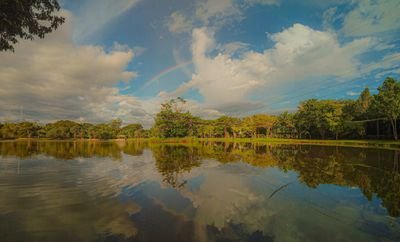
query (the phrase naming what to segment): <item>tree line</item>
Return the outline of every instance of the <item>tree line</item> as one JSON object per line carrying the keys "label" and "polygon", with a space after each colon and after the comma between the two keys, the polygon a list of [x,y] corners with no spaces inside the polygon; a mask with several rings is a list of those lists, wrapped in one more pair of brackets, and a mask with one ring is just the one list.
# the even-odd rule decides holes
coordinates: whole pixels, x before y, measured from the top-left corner
{"label": "tree line", "polygon": [[327,100],[309,99],[300,103],[295,113],[284,112],[278,115],[257,114],[240,118],[227,116],[223,116],[213,120],[208,120],[192,115],[189,111],[185,111],[185,100],[179,97],[162,104],[160,111],[156,114],[154,125],[149,129],[144,129],[141,124],[135,123],[123,126],[121,119],[115,119],[107,123],[96,124],[86,123],[79,123],[68,120],[63,120],[43,125],[36,122],[6,122],[0,123],[0,138],[4,139],[27,138],[74,139],[102,139],[125,138],[143,138],[154,137],[167,138],[184,137],[215,138],[267,138],[271,137],[286,138],[339,139],[386,138],[398,139],[399,132],[400,100],[400,82],[388,76],[378,88],[377,94],[372,95],[366,87],[356,100]]}
{"label": "tree line", "polygon": [[62,120],[42,125],[36,122],[31,122],[27,121],[16,123],[10,122],[0,123],[0,134],[2,139],[31,138],[67,139],[110,139],[123,137],[124,138],[134,138],[147,137],[146,133],[141,124],[130,124],[122,127],[122,121],[119,119],[115,119],[107,123],[96,124],[86,123],[80,123],[68,120]]}
{"label": "tree line", "polygon": [[[149,135],[162,138],[193,136],[205,138],[254,138],[269,137],[292,138],[336,139],[343,138],[368,138],[369,136],[398,139],[398,121],[400,114],[400,82],[388,76],[378,88],[378,94],[371,95],[370,90],[366,87],[356,100],[325,100],[309,99],[300,103],[296,112],[291,113],[285,112],[279,115],[257,114],[241,118],[223,116],[215,120],[203,120],[187,111],[183,111],[184,99],[180,98],[171,100],[161,105],[161,110],[156,116],[154,125],[150,130]],[[372,123],[374,127],[370,128]]]}

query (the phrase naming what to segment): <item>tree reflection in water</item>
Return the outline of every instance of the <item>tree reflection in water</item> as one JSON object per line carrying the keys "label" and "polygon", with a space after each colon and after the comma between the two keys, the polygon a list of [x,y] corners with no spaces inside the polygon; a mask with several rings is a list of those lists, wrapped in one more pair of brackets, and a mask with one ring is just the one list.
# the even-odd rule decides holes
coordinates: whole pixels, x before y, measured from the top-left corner
{"label": "tree reflection in water", "polygon": [[388,209],[390,216],[400,217],[400,151],[394,150],[368,149],[345,147],[298,145],[277,145],[250,143],[224,143],[208,142],[182,145],[157,144],[133,141],[120,144],[113,142],[0,142],[0,156],[6,157],[28,158],[35,155],[43,154],[60,159],[74,159],[80,157],[107,157],[116,160],[120,160],[122,154],[138,156],[142,154],[144,149],[150,149],[155,159],[157,169],[163,177],[164,182],[174,187],[181,187],[185,185],[185,181],[180,176],[184,173],[189,173],[192,169],[201,165],[201,161],[205,159],[214,159],[222,163],[227,163],[241,161],[257,167],[277,167],[284,171],[294,171],[298,173],[299,180],[311,188],[315,188],[322,184],[331,184],[350,187],[358,187],[370,201],[375,193],[382,201],[382,205]]}
{"label": "tree reflection in water", "polygon": [[186,183],[186,181],[180,179],[180,175],[186,172],[190,172],[192,168],[201,166],[201,157],[199,151],[196,147],[185,146],[179,145],[152,145],[151,147],[154,157],[156,161],[156,165],[157,169],[163,177],[163,181],[175,188],[183,187]]}
{"label": "tree reflection in water", "polygon": [[346,147],[309,146],[293,145],[274,145],[226,143],[205,143],[194,146],[160,145],[150,146],[157,161],[157,168],[164,177],[165,181],[174,187],[184,185],[177,181],[180,173],[189,172],[192,168],[200,166],[201,159],[215,159],[222,163],[242,161],[257,167],[277,167],[285,171],[294,171],[298,173],[299,180],[311,188],[315,188],[322,184],[330,184],[351,187],[358,187],[370,201],[375,193],[382,201],[382,205],[387,208],[390,215],[396,217],[400,216],[400,175],[399,170],[400,152],[395,150],[366,149]]}
{"label": "tree reflection in water", "polygon": [[[82,239],[88,239],[95,234],[109,234],[126,238],[134,237],[138,232],[131,214],[141,214],[143,204],[137,204],[132,200],[122,203],[117,197],[124,189],[146,183],[149,178],[147,171],[154,170],[160,181],[189,200],[197,211],[196,219],[205,223],[207,233],[213,233],[207,238],[224,238],[225,231],[240,231],[256,236],[260,228],[246,229],[245,224],[232,223],[244,219],[263,221],[272,216],[267,208],[263,208],[265,201],[277,199],[287,189],[297,189],[294,184],[275,187],[262,197],[248,186],[245,174],[227,173],[226,167],[240,167],[244,165],[259,170],[268,170],[272,168],[288,173],[295,173],[299,182],[314,190],[326,184],[339,187],[358,188],[367,199],[372,202],[376,196],[391,217],[400,217],[400,152],[396,150],[387,150],[345,147],[298,145],[280,145],[249,143],[227,143],[207,142],[191,144],[165,144],[131,141],[118,143],[112,142],[0,142],[0,184],[14,184],[14,186],[0,186],[0,218],[17,228],[16,214],[23,215],[24,227],[28,232],[40,228],[51,227],[55,229],[66,228],[79,234]],[[24,184],[19,184],[19,177],[6,172],[16,164],[8,161],[25,161],[30,161],[31,175],[24,174]],[[206,172],[206,186],[200,195],[186,186],[193,186],[193,177]],[[206,200],[219,195],[225,189],[230,189],[218,203],[222,210],[225,203],[234,203],[236,207],[227,207],[226,211],[214,211],[216,214],[209,214],[204,210],[212,210],[216,205],[214,200]],[[363,223],[359,225],[360,229],[369,230],[374,220],[364,219]],[[204,167],[208,161],[212,161],[222,168],[214,167],[208,169]],[[226,227],[220,219],[231,218],[238,220],[226,222],[231,228]],[[28,234],[20,232],[18,239],[25,240],[29,238]],[[29,202],[21,205],[19,198],[28,197]],[[10,235],[2,224],[0,234]],[[195,204],[197,198],[202,203],[203,208]],[[59,160],[72,162],[51,162],[52,158]],[[323,216],[332,216],[323,212],[317,210]],[[269,238],[267,233],[258,235]],[[259,209],[253,211],[254,205]],[[236,193],[235,197],[228,193]],[[361,211],[361,217],[366,213]],[[55,220],[47,219],[61,217]],[[262,181],[263,186],[268,185]]]}

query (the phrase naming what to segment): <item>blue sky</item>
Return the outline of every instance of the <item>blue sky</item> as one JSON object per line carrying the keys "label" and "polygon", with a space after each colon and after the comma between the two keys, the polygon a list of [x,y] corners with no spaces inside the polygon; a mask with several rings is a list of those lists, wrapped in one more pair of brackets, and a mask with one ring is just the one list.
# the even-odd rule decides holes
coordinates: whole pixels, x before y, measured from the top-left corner
{"label": "blue sky", "polygon": [[[356,98],[366,85],[374,91],[386,76],[399,77],[400,69],[399,39],[400,33],[400,2],[396,0],[338,0],[326,1],[310,0],[306,1],[286,0],[209,0],[199,1],[177,0],[96,0],[62,0],[62,14],[67,17],[67,23],[44,40],[21,41],[14,54],[4,53],[0,61],[0,75],[6,87],[0,104],[4,105],[3,119],[16,119],[22,108],[26,117],[35,120],[53,120],[63,118],[92,121],[103,121],[118,117],[127,122],[139,122],[150,125],[160,103],[170,98],[183,95],[188,101],[187,108],[197,115],[207,118],[213,118],[223,115],[241,116],[259,112],[279,113],[284,110],[294,110],[300,101],[309,98]],[[49,65],[49,60],[58,65],[55,69]],[[27,73],[20,73],[13,71],[22,69]]]}

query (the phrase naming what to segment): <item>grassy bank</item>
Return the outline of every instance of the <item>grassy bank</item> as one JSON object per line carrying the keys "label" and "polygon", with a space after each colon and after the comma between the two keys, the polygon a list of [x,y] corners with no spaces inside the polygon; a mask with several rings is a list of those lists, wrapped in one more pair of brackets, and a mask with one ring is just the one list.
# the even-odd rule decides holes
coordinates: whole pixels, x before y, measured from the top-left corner
{"label": "grassy bank", "polygon": [[[388,140],[333,140],[299,139],[292,139],[270,138],[230,138],[195,138],[188,137],[184,138],[158,138],[138,139],[158,143],[185,143],[208,142],[225,142],[248,143],[258,143],[263,144],[267,143],[272,144],[307,144],[314,145],[337,146],[366,147],[387,148],[400,149],[400,141]],[[139,140],[137,139],[127,139],[130,140]]]}
{"label": "grassy bank", "polygon": [[61,141],[65,142],[78,141],[107,142],[113,141],[117,142],[132,141],[139,141],[157,143],[167,143],[186,144],[204,142],[230,142],[239,143],[280,144],[306,144],[313,145],[336,146],[364,147],[381,148],[400,149],[400,141],[388,140],[333,140],[299,139],[264,138],[206,138],[187,137],[183,138],[134,138],[123,140],[125,139],[98,140],[100,139],[77,139],[59,140],[55,140],[44,138],[30,138],[32,139],[22,138],[14,140],[0,140],[1,142],[14,141],[29,141],[52,142],[57,142]]}

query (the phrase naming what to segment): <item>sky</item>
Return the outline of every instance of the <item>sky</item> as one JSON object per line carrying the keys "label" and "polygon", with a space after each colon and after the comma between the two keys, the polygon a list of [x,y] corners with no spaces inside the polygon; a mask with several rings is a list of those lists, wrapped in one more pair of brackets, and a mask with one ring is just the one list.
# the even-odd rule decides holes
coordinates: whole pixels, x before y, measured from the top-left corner
{"label": "sky", "polygon": [[294,111],[301,101],[309,98],[328,99],[355,99],[366,86],[374,93],[387,75],[399,79],[400,73],[400,1],[392,0],[236,0],[61,0],[61,13],[67,21],[58,29],[44,38],[31,41],[22,40],[15,46],[16,52],[0,52],[0,121],[12,121],[27,120],[46,122],[62,119],[99,123],[119,117],[125,123],[141,122],[145,127],[151,126],[162,102],[179,96],[187,99],[186,108],[195,115],[209,119],[225,115],[240,117],[257,113],[277,114],[284,111]]}

